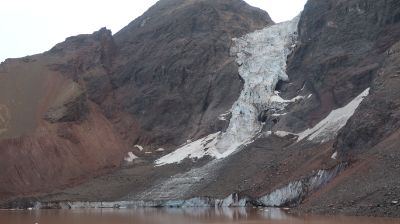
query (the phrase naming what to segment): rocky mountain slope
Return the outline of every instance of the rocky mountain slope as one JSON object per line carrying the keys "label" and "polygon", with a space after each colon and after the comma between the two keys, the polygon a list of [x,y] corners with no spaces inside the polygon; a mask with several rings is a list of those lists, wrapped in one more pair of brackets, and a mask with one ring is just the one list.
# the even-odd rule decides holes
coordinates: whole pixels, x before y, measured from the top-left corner
{"label": "rocky mountain slope", "polygon": [[[182,206],[206,205],[235,206],[248,204],[267,206],[296,206],[301,210],[316,212],[398,216],[400,209],[399,146],[398,101],[400,21],[400,2],[387,0],[359,0],[327,1],[309,0],[302,14],[287,23],[274,24],[266,13],[239,0],[162,0],[115,35],[104,29],[89,35],[72,36],[45,53],[20,59],[10,59],[0,65],[0,166],[7,171],[0,176],[0,196],[5,206],[33,206],[36,201],[43,202],[35,206],[95,207],[107,200],[107,206],[167,205]],[[92,201],[92,204],[79,204],[80,201]]]}
{"label": "rocky mountain slope", "polygon": [[0,195],[5,198],[48,191],[73,185],[124,163],[124,158],[129,151],[134,151],[139,156],[146,158],[160,152],[159,148],[170,150],[192,138],[196,138],[215,130],[222,130],[227,124],[218,120],[218,115],[228,110],[239,94],[243,84],[239,76],[235,58],[230,56],[231,39],[264,27],[272,23],[267,13],[249,6],[241,1],[164,1],[159,2],[141,17],[113,36],[108,30],[102,29],[90,35],[81,35],[69,38],[45,53],[20,59],[9,59],[1,64],[1,120],[0,165],[5,172],[0,178]]}

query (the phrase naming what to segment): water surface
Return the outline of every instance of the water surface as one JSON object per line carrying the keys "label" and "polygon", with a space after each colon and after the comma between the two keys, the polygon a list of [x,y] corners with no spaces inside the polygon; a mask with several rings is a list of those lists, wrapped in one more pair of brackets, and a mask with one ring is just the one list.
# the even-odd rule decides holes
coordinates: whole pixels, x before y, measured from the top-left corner
{"label": "water surface", "polygon": [[0,211],[0,223],[9,224],[111,224],[189,224],[208,224],[212,223],[217,224],[231,223],[252,224],[336,224],[400,224],[400,219],[357,217],[347,217],[339,216],[333,217],[311,216],[292,216],[279,209],[258,209],[240,208],[236,209],[224,208],[211,209],[207,208],[191,208],[189,209],[101,209],[79,210],[64,210],[10,211]]}

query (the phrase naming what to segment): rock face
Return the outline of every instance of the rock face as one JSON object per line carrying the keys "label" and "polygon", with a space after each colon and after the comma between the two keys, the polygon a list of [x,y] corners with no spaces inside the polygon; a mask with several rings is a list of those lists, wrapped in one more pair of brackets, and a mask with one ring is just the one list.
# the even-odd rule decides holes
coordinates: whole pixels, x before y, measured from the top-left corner
{"label": "rock face", "polygon": [[[115,89],[112,102],[106,102],[102,106],[112,108],[133,117],[141,128],[141,134],[126,133],[132,146],[137,143],[145,145],[150,144],[171,146],[175,147],[184,143],[189,139],[195,139],[220,130],[228,124],[218,120],[218,116],[229,110],[233,103],[238,97],[243,84],[240,79],[235,58],[229,55],[233,38],[264,27],[273,23],[266,12],[250,7],[241,0],[230,1],[226,0],[210,1],[166,0],[159,2],[143,15],[128,25],[114,36],[119,53],[115,60],[114,70],[111,76],[111,82]],[[116,117],[120,115],[110,112],[110,117]]]}
{"label": "rock face", "polygon": [[[340,153],[344,154],[354,149],[369,147],[382,140],[391,130],[395,130],[396,117],[391,115],[393,108],[391,101],[397,98],[395,94],[396,70],[391,64],[396,56],[396,44],[399,40],[400,35],[399,26],[399,3],[395,1],[315,1],[310,0],[307,4],[300,22],[299,29],[300,37],[298,45],[298,49],[291,59],[289,70],[290,77],[297,89],[301,89],[303,85],[313,93],[313,106],[306,109],[300,109],[300,113],[306,115],[298,122],[291,123],[304,123],[311,125],[335,108],[343,106],[356,96],[369,87],[371,87],[371,96],[357,113],[351,121],[341,134],[338,140],[337,148]],[[294,109],[293,113],[298,116],[299,111]],[[385,82],[391,83],[390,89]]]}
{"label": "rock face", "polygon": [[[110,201],[149,202],[155,200],[162,204],[206,197],[210,202],[237,193],[256,205],[297,206],[308,211],[399,216],[398,207],[392,203],[400,198],[399,136],[400,34],[400,2],[393,0],[378,1],[366,0],[309,0],[302,14],[290,22],[274,25],[267,13],[249,6],[241,0],[162,0],[114,36],[106,28],[92,34],[72,37],[41,55],[9,60],[0,65],[0,169],[7,171],[0,176],[0,200],[37,196],[36,200],[49,204],[64,201]],[[105,175],[101,175],[108,168],[114,168]]]}
{"label": "rock face", "polygon": [[8,59],[0,67],[0,167],[5,171],[0,177],[0,199],[49,191],[76,184],[122,164],[127,152],[132,151],[140,155],[144,145],[147,151],[143,156],[149,156],[161,147],[170,150],[192,138],[197,138],[222,129],[226,126],[228,122],[218,121],[218,115],[228,110],[239,95],[243,84],[239,76],[235,58],[229,55],[232,39],[261,28],[273,24],[267,13],[252,7],[239,0],[196,1],[162,0],[114,36],[104,28],[92,34],[68,38],[45,53],[20,59]]}
{"label": "rock face", "polygon": [[304,207],[319,210],[323,207],[329,205],[344,213],[355,214],[396,214],[396,208],[388,205],[386,201],[390,201],[388,194],[396,198],[400,193],[398,186],[399,180],[395,175],[400,170],[393,160],[399,156],[398,142],[393,139],[397,136],[399,126],[398,91],[399,80],[398,75],[398,62],[399,58],[398,49],[400,37],[400,3],[396,1],[360,1],[356,0],[342,1],[318,1],[310,0],[305,7],[299,28],[300,35],[299,48],[292,58],[289,73],[298,89],[303,84],[313,93],[314,106],[307,109],[299,109],[304,116],[300,120],[312,125],[315,119],[333,108],[342,106],[365,89],[370,87],[370,94],[361,104],[334,141],[333,151],[337,151],[340,159],[345,161],[354,160],[353,165],[331,186],[329,191],[310,200]]}

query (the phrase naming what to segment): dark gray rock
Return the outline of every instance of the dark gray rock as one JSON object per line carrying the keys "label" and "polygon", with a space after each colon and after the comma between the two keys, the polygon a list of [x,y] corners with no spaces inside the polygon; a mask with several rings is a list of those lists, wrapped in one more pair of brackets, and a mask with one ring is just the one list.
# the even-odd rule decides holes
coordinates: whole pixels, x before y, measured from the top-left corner
{"label": "dark gray rock", "polygon": [[[145,144],[149,142],[160,145],[180,145],[190,138],[197,138],[222,129],[227,125],[218,121],[217,117],[231,108],[232,104],[238,97],[242,88],[235,59],[229,55],[233,37],[238,37],[255,30],[263,28],[273,23],[267,13],[252,7],[239,0],[194,1],[172,0],[160,1],[147,12],[119,32],[114,36],[119,53],[115,60],[111,81],[114,88],[115,101],[104,107],[112,107],[129,114],[137,120],[145,136],[131,137],[133,143]],[[112,112],[110,116],[116,116]]]}

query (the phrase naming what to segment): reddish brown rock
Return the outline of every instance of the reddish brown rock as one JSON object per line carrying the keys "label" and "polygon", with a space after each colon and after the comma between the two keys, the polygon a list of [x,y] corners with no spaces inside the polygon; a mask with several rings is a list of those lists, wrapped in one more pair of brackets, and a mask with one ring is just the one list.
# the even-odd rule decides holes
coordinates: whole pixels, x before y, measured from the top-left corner
{"label": "reddish brown rock", "polygon": [[[272,24],[268,14],[239,0],[196,1],[164,0],[159,2],[143,15],[112,37],[110,31],[104,28],[92,34],[70,37],[43,54],[17,59],[8,59],[0,67],[0,168],[4,171],[0,178],[0,200],[52,191],[77,184],[121,165],[127,152],[132,151],[145,158],[152,157],[152,152],[161,147],[171,150],[188,139],[198,137],[223,128],[227,123],[217,121],[218,115],[229,109],[239,94],[242,86],[234,58],[229,55],[231,39]],[[147,152],[136,152],[135,144],[143,145]]]}

